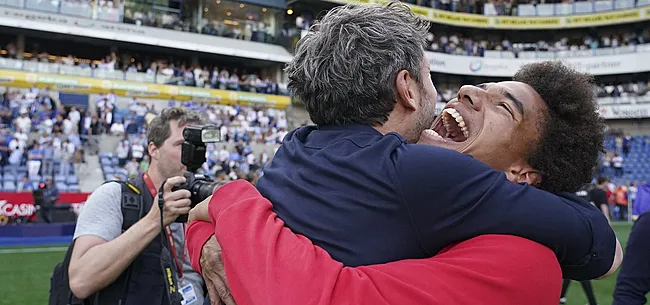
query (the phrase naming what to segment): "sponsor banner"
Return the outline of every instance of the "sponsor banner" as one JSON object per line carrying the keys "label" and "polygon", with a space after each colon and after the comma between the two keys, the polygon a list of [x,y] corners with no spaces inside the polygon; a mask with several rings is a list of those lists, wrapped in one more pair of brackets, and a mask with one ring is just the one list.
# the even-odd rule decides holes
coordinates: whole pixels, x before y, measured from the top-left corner
{"label": "sponsor banner", "polygon": [[444,24],[461,26],[472,27],[491,27],[492,22],[491,17],[475,14],[469,14],[452,12],[430,9],[432,18],[430,18],[431,21]]}
{"label": "sponsor banner", "polygon": [[[582,14],[563,16],[541,17],[497,16],[487,16],[483,15],[444,11],[426,7],[408,4],[412,11],[416,14],[435,23],[466,27],[481,28],[516,29],[560,29],[566,27],[588,27],[641,21],[650,19],[650,8],[646,7],[623,10],[610,11],[591,14]],[[342,4],[353,3],[360,3],[365,4],[372,3],[385,4],[391,1],[383,0],[329,0],[329,2]]]}
{"label": "sponsor banner", "polygon": [[636,104],[614,105],[599,105],[599,111],[600,115],[605,119],[629,119],[646,118],[650,118],[650,103],[646,104]]}
{"label": "sponsor banner", "polygon": [[47,87],[54,91],[90,94],[99,94],[113,91],[118,95],[167,100],[173,98],[180,101],[192,99],[215,103],[228,104],[239,103],[243,105],[255,103],[265,104],[269,107],[284,109],[290,104],[290,98],[286,96],[273,95],[201,88],[124,81],[51,74],[35,73],[13,70],[0,70],[0,85],[16,87],[31,87],[35,85],[42,87]]}
{"label": "sponsor banner", "polygon": [[[463,75],[469,75],[499,77],[512,77],[522,65],[533,62],[544,60],[542,59],[518,59],[484,58],[444,54],[431,52],[427,52],[431,71],[434,72]],[[638,52],[634,53],[611,55],[605,55],[589,57],[579,57],[563,58],[562,61],[574,67],[579,70],[595,75],[609,75],[633,73],[645,72],[650,71],[650,61],[646,59],[650,56],[650,52]]]}
{"label": "sponsor banner", "polygon": [[559,17],[494,17],[494,28],[513,29],[520,29],[533,28],[537,29],[552,28],[556,28],[560,27],[562,23],[562,19]]}
{"label": "sponsor banner", "polygon": [[565,18],[565,26],[570,27],[600,26],[610,24],[615,24],[638,21],[638,20],[647,19],[641,17],[647,17],[643,9],[631,9],[629,10],[620,10],[595,14],[579,15],[575,15]]}
{"label": "sponsor banner", "polygon": [[[33,197],[31,192],[19,193],[12,193],[0,192],[0,216],[12,218],[19,217],[32,217],[36,212],[36,206],[35,208]],[[90,193],[60,193],[60,198],[56,204],[70,204],[74,213],[78,215],[89,194]]]}

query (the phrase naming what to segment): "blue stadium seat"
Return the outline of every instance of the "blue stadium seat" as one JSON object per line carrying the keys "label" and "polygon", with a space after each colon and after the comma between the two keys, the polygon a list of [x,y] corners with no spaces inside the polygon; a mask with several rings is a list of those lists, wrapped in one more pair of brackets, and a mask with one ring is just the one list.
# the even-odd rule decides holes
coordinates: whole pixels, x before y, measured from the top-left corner
{"label": "blue stadium seat", "polygon": [[115,172],[114,168],[112,167],[103,167],[104,174],[114,174]]}
{"label": "blue stadium seat", "polygon": [[17,180],[15,175],[8,173],[7,172],[4,176],[4,180],[2,181],[7,181],[7,182],[11,181],[12,182]]}
{"label": "blue stadium seat", "polygon": [[79,181],[78,180],[77,176],[68,176],[67,179],[66,183],[69,184],[78,184]]}
{"label": "blue stadium seat", "polygon": [[128,171],[126,169],[122,168],[118,168],[115,170],[116,174],[117,174],[125,176],[128,176]]}
{"label": "blue stadium seat", "polygon": [[27,169],[26,166],[20,166],[17,168],[17,172],[20,173],[27,173]]}
{"label": "blue stadium seat", "polygon": [[118,165],[119,163],[119,159],[116,157],[115,156],[112,160],[112,165]]}
{"label": "blue stadium seat", "polygon": [[100,161],[101,165],[111,165],[112,163],[110,159],[108,158],[101,158]]}
{"label": "blue stadium seat", "polygon": [[15,192],[16,190],[16,186],[14,182],[10,181],[4,181],[3,186],[3,190],[6,192]]}
{"label": "blue stadium seat", "polygon": [[30,175],[29,180],[35,182],[40,182],[42,181],[42,177],[39,175],[33,175],[35,176],[31,176]]}
{"label": "blue stadium seat", "polygon": [[58,175],[54,177],[54,182],[65,182],[66,180],[66,176],[60,175]]}
{"label": "blue stadium seat", "polygon": [[66,192],[67,190],[68,189],[66,184],[62,183],[56,183],[56,187],[59,191],[60,192]]}
{"label": "blue stadium seat", "polygon": [[70,192],[78,192],[80,191],[79,186],[80,185],[74,184],[70,185],[69,184],[67,191]]}

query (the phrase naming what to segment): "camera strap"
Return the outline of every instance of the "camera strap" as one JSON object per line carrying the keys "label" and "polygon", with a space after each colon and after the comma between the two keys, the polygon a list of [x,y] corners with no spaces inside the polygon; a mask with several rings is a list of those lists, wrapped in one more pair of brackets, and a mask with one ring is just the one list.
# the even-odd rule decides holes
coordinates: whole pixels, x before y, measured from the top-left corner
{"label": "camera strap", "polygon": [[[158,196],[158,203],[160,214],[160,218],[161,230],[160,234],[161,246],[161,266],[163,275],[165,278],[166,292],[171,305],[181,305],[183,298],[179,291],[178,282],[182,275],[182,262],[179,264],[173,242],[173,237],[169,228],[164,226],[163,215],[164,200],[163,197],[163,187],[165,182],[164,180],[158,192],[156,190],[149,176],[145,173],[143,176],[144,180],[153,196]],[[165,235],[167,235],[168,240],[165,240]],[[169,248],[164,245],[169,244]]]}

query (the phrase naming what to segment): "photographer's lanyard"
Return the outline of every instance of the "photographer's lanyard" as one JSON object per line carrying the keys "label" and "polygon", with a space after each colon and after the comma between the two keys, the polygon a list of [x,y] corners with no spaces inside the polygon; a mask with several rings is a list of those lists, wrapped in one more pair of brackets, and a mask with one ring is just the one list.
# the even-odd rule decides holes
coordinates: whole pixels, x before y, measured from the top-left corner
{"label": "photographer's lanyard", "polygon": [[[178,270],[179,278],[183,277],[182,269],[182,264],[185,259],[185,250],[183,246],[183,253],[181,258],[180,265],[178,259],[174,241],[173,236],[171,230],[168,225],[166,228],[166,234],[169,241],[170,246],[173,257],[176,264],[177,270]],[[153,183],[151,179],[147,173],[144,172],[143,179],[150,193],[154,198],[157,196],[158,192]],[[183,224],[183,232],[185,232],[185,224]]]}

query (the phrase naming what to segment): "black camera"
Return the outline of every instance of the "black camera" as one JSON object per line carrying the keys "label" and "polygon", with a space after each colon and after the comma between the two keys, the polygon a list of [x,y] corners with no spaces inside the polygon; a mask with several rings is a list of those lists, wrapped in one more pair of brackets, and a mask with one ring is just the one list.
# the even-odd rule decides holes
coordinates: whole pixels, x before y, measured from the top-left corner
{"label": "black camera", "polygon": [[[184,142],[182,145],[181,162],[187,167],[188,171],[183,175],[186,179],[185,183],[175,186],[172,191],[183,189],[190,191],[191,195],[190,199],[192,208],[213,194],[214,191],[219,184],[209,177],[201,174],[196,174],[196,170],[199,169],[206,160],[206,143],[220,142],[220,131],[218,127],[213,125],[191,125],[184,128],[183,132]],[[180,215],[175,222],[187,222],[188,215]]]}

